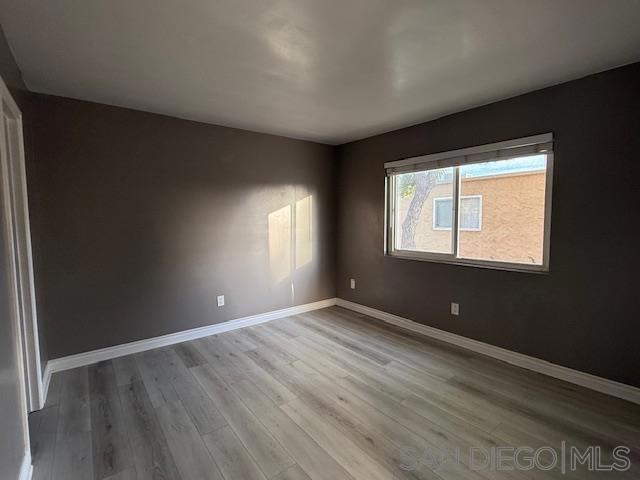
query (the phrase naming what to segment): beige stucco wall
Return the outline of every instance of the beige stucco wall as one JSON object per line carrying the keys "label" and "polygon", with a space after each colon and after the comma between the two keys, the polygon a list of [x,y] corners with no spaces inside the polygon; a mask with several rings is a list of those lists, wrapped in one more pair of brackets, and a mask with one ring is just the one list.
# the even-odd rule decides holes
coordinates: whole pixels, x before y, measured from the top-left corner
{"label": "beige stucco wall", "polygon": [[[545,177],[543,172],[462,180],[461,195],[482,195],[482,226],[480,231],[460,231],[460,257],[488,259],[522,263],[541,263],[544,231],[544,211]],[[436,185],[425,202],[416,232],[416,248],[432,251],[451,252],[451,230],[433,230],[433,198],[451,196],[451,184]],[[400,201],[400,211],[405,213],[411,200],[411,196]]]}

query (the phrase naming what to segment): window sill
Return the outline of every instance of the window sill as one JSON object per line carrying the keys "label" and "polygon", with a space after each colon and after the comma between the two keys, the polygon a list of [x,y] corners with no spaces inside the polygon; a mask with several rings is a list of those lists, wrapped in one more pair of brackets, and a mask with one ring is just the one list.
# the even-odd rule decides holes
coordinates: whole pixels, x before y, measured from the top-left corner
{"label": "window sill", "polygon": [[444,254],[430,254],[421,252],[399,251],[385,253],[385,257],[407,260],[414,260],[427,262],[448,264],[453,265],[515,272],[522,273],[549,274],[549,270],[548,266],[542,265],[532,265],[502,262],[453,258],[450,258]]}

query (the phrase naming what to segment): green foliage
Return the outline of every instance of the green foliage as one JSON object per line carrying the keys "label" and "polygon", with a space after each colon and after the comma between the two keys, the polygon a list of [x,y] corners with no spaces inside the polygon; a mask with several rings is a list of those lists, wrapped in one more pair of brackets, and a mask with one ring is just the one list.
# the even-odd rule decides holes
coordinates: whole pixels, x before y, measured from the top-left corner
{"label": "green foliage", "polygon": [[398,180],[398,188],[401,198],[408,198],[415,194],[419,182],[418,176],[426,177],[427,183],[439,183],[445,181],[452,176],[452,169],[433,169],[435,170],[421,171],[413,173],[408,173],[399,175]]}
{"label": "green foliage", "polygon": [[398,185],[400,194],[403,199],[409,197],[415,193],[416,187],[415,177],[415,173],[406,174],[400,175],[399,179],[399,183]]}

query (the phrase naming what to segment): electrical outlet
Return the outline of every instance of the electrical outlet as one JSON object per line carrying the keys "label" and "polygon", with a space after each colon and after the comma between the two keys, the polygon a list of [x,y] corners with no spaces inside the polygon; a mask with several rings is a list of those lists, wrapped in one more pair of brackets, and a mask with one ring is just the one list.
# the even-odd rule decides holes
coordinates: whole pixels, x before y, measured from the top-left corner
{"label": "electrical outlet", "polygon": [[355,279],[351,278],[350,281],[350,288],[352,289],[356,289],[356,283]]}
{"label": "electrical outlet", "polygon": [[459,304],[454,302],[452,302],[451,305],[451,314],[455,316],[458,316],[459,314]]}
{"label": "electrical outlet", "polygon": [[218,307],[224,306],[225,304],[225,299],[224,295],[221,295],[217,296],[217,303]]}

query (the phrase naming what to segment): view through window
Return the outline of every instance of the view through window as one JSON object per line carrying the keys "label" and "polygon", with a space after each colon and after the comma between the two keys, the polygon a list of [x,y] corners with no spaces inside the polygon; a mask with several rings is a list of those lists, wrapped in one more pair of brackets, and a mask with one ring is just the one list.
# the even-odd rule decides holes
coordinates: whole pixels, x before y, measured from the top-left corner
{"label": "view through window", "polygon": [[390,174],[390,209],[389,216],[391,223],[389,253],[428,259],[459,261],[469,260],[472,264],[496,263],[538,267],[545,265],[546,202],[550,149],[511,158],[461,164],[443,168],[436,168],[395,173]]}

